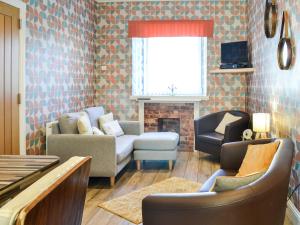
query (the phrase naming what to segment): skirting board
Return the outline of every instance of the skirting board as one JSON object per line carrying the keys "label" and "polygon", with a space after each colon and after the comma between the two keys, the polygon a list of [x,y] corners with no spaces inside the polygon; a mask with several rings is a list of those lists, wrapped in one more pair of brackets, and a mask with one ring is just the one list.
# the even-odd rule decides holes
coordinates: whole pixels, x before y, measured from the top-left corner
{"label": "skirting board", "polygon": [[292,225],[300,225],[300,213],[297,209],[292,202],[292,201],[289,200],[287,204],[287,207],[286,214],[290,221]]}

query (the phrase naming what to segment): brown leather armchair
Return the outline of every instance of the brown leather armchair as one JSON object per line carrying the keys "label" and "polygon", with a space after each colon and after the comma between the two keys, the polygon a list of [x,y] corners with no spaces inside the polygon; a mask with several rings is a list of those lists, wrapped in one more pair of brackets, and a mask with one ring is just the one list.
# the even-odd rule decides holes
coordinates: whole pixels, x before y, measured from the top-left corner
{"label": "brown leather armchair", "polygon": [[197,193],[177,194],[161,194],[151,195],[145,198],[142,203],[143,221],[143,225],[163,225],[167,224],[174,225],[284,225],[285,214],[289,181],[294,149],[293,144],[290,140],[284,139],[280,145],[278,150],[267,172],[260,178],[254,182],[248,185],[235,190],[218,193],[212,192],[207,192],[211,187],[216,176],[225,175],[232,175],[236,174],[241,164],[246,152],[248,144],[268,143],[274,140],[267,139],[263,140],[244,142],[239,142],[224,144],[221,153],[221,169],[214,174],[202,187]]}
{"label": "brown leather armchair", "polygon": [[[195,139],[195,149],[203,152],[211,154],[219,158],[220,156],[221,148],[224,143],[240,141],[242,140],[242,135],[243,131],[247,129],[249,126],[250,117],[248,113],[240,111],[233,110],[229,111],[223,111],[210,114],[202,117],[194,121]],[[215,132],[215,130],[227,112],[235,116],[243,117],[241,119],[235,122],[231,123],[226,126],[225,133],[224,135]]]}

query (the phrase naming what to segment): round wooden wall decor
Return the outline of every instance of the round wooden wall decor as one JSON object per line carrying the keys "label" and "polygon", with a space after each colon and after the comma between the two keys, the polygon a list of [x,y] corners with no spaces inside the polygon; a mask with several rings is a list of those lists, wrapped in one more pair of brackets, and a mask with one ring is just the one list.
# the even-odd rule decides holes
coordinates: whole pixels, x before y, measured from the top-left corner
{"label": "round wooden wall decor", "polygon": [[280,41],[278,45],[278,50],[277,55],[279,68],[282,70],[286,70],[290,69],[292,62],[293,56],[292,41],[290,37],[289,36],[289,22],[288,24],[289,19],[288,12],[284,10],[283,14],[281,31],[280,36]]}
{"label": "round wooden wall decor", "polygon": [[272,38],[275,36],[277,28],[277,21],[278,13],[276,0],[266,0],[266,6],[264,18],[264,26],[265,34],[267,38]]}

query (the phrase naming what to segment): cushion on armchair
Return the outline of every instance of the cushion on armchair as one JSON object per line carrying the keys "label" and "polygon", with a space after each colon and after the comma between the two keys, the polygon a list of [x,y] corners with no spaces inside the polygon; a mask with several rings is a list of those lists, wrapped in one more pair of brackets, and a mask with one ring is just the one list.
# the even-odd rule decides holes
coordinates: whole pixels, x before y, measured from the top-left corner
{"label": "cushion on armchair", "polygon": [[218,126],[215,130],[216,132],[224,135],[225,133],[226,126],[231,123],[237,121],[241,119],[243,117],[238,117],[233,115],[229,113],[226,113],[223,118],[219,125]]}
{"label": "cushion on armchair", "polygon": [[257,180],[265,174],[265,172],[259,172],[257,173],[252,174],[245,176],[240,177],[234,176],[220,176],[216,177],[215,182],[210,191],[217,192],[221,192],[225,191],[234,190],[241,187],[245,186],[252,183]]}
{"label": "cushion on armchair", "polygon": [[235,176],[244,176],[258,172],[266,171],[269,167],[272,161],[280,143],[279,141],[277,141],[266,144],[249,145],[241,166],[237,175]]}

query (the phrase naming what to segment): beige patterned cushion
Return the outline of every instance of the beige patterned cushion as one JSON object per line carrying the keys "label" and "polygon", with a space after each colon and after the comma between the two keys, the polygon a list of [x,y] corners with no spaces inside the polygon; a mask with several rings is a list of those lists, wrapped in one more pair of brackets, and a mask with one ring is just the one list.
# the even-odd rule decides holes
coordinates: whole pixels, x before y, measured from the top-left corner
{"label": "beige patterned cushion", "polygon": [[223,118],[219,125],[218,126],[215,130],[215,132],[219,133],[224,135],[225,133],[225,129],[227,125],[238,120],[242,118],[243,117],[238,117],[233,115],[229,113],[226,113]]}
{"label": "beige patterned cushion", "polygon": [[113,113],[109,113],[107,114],[106,114],[100,117],[99,120],[99,124],[101,129],[103,130],[103,126],[105,123],[113,121]]}
{"label": "beige patterned cushion", "polygon": [[104,132],[108,135],[112,135],[118,137],[124,135],[124,133],[118,122],[119,121],[113,120],[115,121],[111,121],[103,124],[103,128]]}
{"label": "beige patterned cushion", "polygon": [[96,127],[92,127],[93,134],[96,135],[105,135],[100,129]]}

